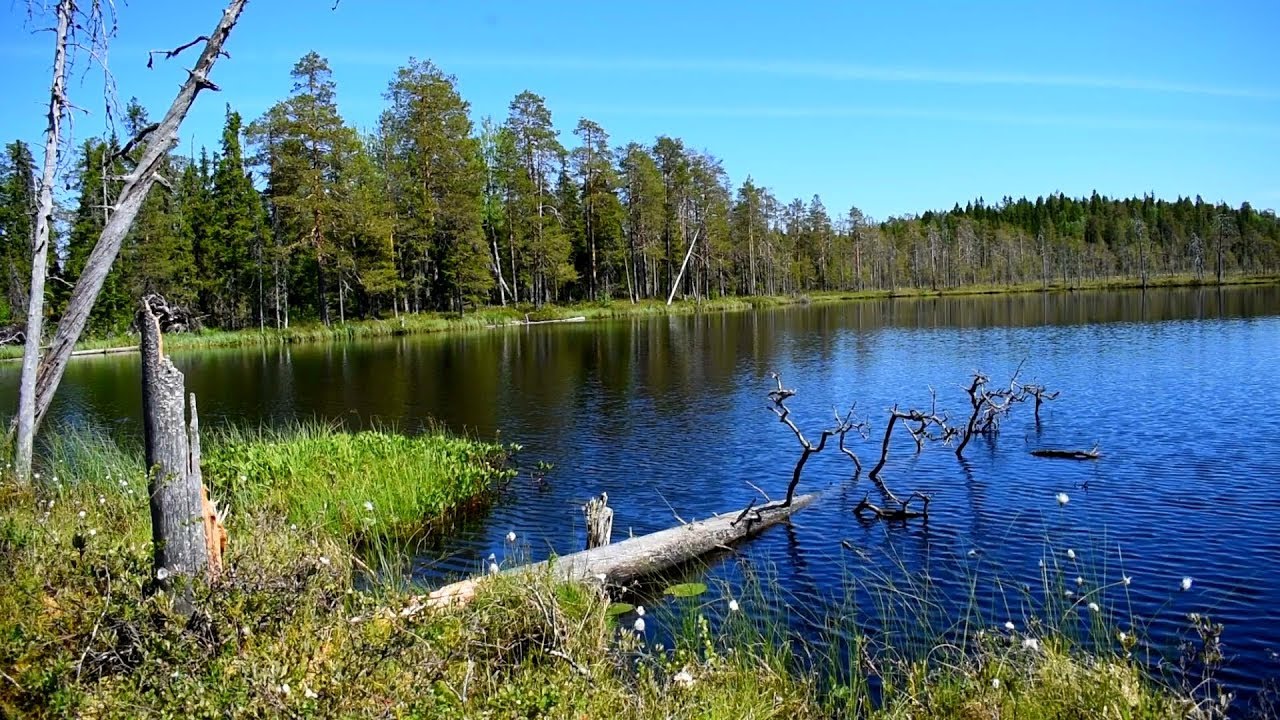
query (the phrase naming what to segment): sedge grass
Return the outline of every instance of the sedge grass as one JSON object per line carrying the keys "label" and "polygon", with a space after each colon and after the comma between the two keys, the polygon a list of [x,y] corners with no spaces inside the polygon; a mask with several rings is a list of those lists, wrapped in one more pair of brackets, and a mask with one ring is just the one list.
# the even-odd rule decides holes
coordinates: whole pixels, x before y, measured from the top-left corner
{"label": "sedge grass", "polygon": [[[214,585],[195,582],[196,616],[182,617],[153,583],[144,480],[134,451],[99,435],[59,437],[41,459],[42,479],[24,486],[0,479],[0,561],[7,578],[0,586],[0,716],[217,717],[314,716],[709,718],[1151,718],[1184,717],[1194,710],[1184,696],[1149,679],[1120,644],[1087,648],[1035,613],[1019,616],[1016,634],[994,626],[1022,601],[989,605],[971,589],[969,609],[945,615],[939,586],[901,566],[850,575],[820,644],[792,631],[804,600],[785,594],[773,573],[748,568],[744,583],[671,604],[650,620],[669,612],[674,638],[667,648],[629,621],[610,620],[607,599],[595,589],[529,573],[495,577],[482,585],[474,602],[455,611],[403,613],[417,592],[366,574],[353,557],[349,532],[378,532],[358,520],[371,487],[322,494],[315,485],[361,482],[354,472],[312,456],[328,430],[313,427],[307,433],[263,431],[210,439],[211,453],[228,453],[224,473],[246,470],[229,523],[228,573]],[[398,441],[374,436],[345,450],[360,459],[403,450]],[[319,499],[296,504],[272,491],[275,481]],[[320,512],[327,522],[291,523],[289,512]],[[289,479],[285,466],[317,477]],[[406,521],[420,512],[415,504],[405,506]],[[921,639],[906,643],[893,628]],[[374,508],[396,506],[379,495]],[[1046,597],[1058,580],[1046,574]]]}

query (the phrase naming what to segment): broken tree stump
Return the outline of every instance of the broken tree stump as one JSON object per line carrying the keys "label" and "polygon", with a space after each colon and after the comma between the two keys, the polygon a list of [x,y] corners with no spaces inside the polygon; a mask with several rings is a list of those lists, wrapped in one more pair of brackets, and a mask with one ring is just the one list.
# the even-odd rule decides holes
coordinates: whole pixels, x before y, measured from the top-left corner
{"label": "broken tree stump", "polygon": [[153,545],[153,562],[156,576],[166,587],[178,576],[192,576],[203,570],[213,577],[221,570],[221,552],[225,536],[220,517],[207,498],[200,470],[199,422],[193,394],[190,402],[191,418],[188,425],[184,376],[164,354],[159,322],[148,301],[143,299],[137,320],[141,335],[143,420]]}
{"label": "broken tree stump", "polygon": [[602,492],[600,497],[589,500],[583,507],[584,514],[586,518],[587,534],[586,550],[590,550],[610,544],[613,523],[614,511],[607,506],[608,494]]}

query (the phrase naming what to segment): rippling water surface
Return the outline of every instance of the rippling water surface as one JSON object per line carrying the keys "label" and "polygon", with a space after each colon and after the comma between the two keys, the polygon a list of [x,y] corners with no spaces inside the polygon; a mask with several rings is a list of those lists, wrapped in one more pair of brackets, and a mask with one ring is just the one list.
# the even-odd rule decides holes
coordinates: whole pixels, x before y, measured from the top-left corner
{"label": "rippling water surface", "polygon": [[[810,606],[837,601],[843,579],[927,569],[937,589],[967,602],[970,582],[988,611],[1003,607],[991,578],[1041,588],[1040,560],[1088,578],[1087,590],[1131,576],[1131,586],[1111,585],[1099,596],[1123,619],[1142,618],[1156,646],[1173,647],[1189,612],[1203,612],[1226,624],[1227,680],[1249,694],[1280,671],[1280,391],[1273,374],[1280,365],[1280,287],[882,301],[789,308],[728,315],[643,318],[330,346],[199,352],[175,358],[200,398],[203,422],[251,423],[340,417],[355,425],[387,421],[412,430],[435,418],[458,430],[520,443],[525,467],[540,459],[555,466],[541,485],[523,474],[492,511],[422,557],[418,571],[426,581],[477,568],[488,553],[508,554],[504,536],[513,529],[534,559],[581,549],[584,539],[580,505],[605,490],[616,508],[615,538],[746,505],[759,487],[777,497],[786,486],[799,446],[765,406],[771,370],[800,392],[790,404],[800,426],[816,433],[833,411],[853,404],[874,423],[872,439],[854,444],[864,461],[874,459],[888,406],[928,403],[932,386],[942,407],[963,412],[966,376],[978,367],[1001,380],[1023,362],[1023,376],[1062,391],[1035,425],[1028,407],[1019,408],[995,443],[977,439],[960,463],[947,448],[930,448],[918,456],[904,434],[894,444],[884,476],[896,490],[933,492],[931,520],[902,527],[857,523],[850,510],[870,487],[865,479],[851,483],[849,461],[831,450],[810,461],[802,488],[829,490],[825,500],[745,547],[741,556],[772,573],[789,598]],[[73,362],[53,412],[57,418],[135,433],[140,402],[136,358],[111,357]],[[1088,448],[1098,443],[1104,459],[1086,463],[1032,458],[1035,447]],[[6,367],[0,402],[12,405],[16,374]],[[732,583],[741,565],[729,559],[711,570]],[[1059,491],[1072,498],[1064,508],[1054,500]],[[1015,594],[1008,615],[1019,615]]]}

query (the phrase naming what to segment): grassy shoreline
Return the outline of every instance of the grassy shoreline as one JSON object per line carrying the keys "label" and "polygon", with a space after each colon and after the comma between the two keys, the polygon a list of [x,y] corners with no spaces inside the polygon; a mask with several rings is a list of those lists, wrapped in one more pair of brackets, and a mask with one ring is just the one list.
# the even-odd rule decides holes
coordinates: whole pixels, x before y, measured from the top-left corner
{"label": "grassy shoreline", "polygon": [[[544,576],[505,577],[485,583],[474,603],[461,610],[400,614],[414,602],[414,590],[370,573],[351,547],[356,538],[390,540],[429,506],[383,496],[363,505],[380,482],[413,483],[392,471],[370,481],[368,463],[391,454],[410,457],[417,484],[438,485],[463,468],[492,478],[499,447],[439,435],[401,440],[385,432],[355,441],[329,427],[289,432],[209,437],[210,481],[232,504],[227,575],[215,585],[195,583],[196,615],[182,618],[150,577],[149,520],[139,453],[100,436],[60,430],[41,459],[42,480],[19,487],[7,471],[0,478],[0,563],[8,575],[0,587],[0,716],[186,717],[347,716],[615,718],[937,718],[1184,717],[1193,709],[1189,697],[1149,678],[1104,625],[1096,625],[1102,643],[1090,647],[1053,622],[1019,618],[1018,630],[964,622],[921,653],[899,650],[861,634],[853,615],[841,615],[842,649],[819,651],[788,634],[786,620],[734,608],[786,609],[759,587],[652,610],[649,621],[671,620],[673,647],[662,647],[639,622],[611,618],[608,598],[588,586],[557,584]],[[890,589],[877,613],[919,593]],[[452,504],[476,487],[465,483]]]}
{"label": "grassy shoreline", "polygon": [[[282,329],[207,330],[197,333],[167,335],[166,348],[173,351],[213,348],[346,341],[390,336],[476,331],[496,325],[519,324],[527,319],[538,321],[585,317],[588,321],[654,315],[739,312],[760,308],[891,299],[918,299],[993,295],[1141,289],[1141,279],[1114,278],[1080,283],[1050,282],[1047,288],[1039,282],[1004,285],[975,285],[935,290],[908,288],[893,290],[853,291],[828,291],[786,296],[729,296],[705,300],[678,300],[669,306],[657,299],[632,303],[622,300],[567,305],[484,307],[462,315],[434,312],[408,314],[395,318],[355,321],[327,326],[309,322]],[[1192,275],[1175,275],[1150,278],[1147,288],[1220,287],[1214,282],[1201,280]],[[86,339],[76,345],[77,350],[101,350],[130,346],[137,341],[131,335]],[[1222,287],[1280,284],[1280,275],[1238,275],[1225,278]],[[20,359],[21,346],[0,347],[0,361]]]}

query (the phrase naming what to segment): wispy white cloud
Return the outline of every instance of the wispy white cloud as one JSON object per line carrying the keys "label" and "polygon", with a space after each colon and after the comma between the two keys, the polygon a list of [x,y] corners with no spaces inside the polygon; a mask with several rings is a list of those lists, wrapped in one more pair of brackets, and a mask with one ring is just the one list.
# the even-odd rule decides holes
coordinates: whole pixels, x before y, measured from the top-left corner
{"label": "wispy white cloud", "polygon": [[[431,56],[447,69],[460,68],[532,69],[606,73],[680,73],[823,78],[837,80],[965,86],[1013,86],[1090,89],[1272,100],[1280,100],[1280,89],[1198,83],[1156,78],[1049,73],[883,66],[848,63],[745,59],[669,58],[450,54],[446,53]],[[403,63],[409,53],[351,51],[332,53],[333,62],[395,66]]]}
{"label": "wispy white cloud", "polygon": [[1280,136],[1280,125],[1186,120],[1108,115],[973,112],[940,108],[923,108],[880,106],[816,106],[650,105],[646,104],[626,105],[587,104],[575,109],[586,114],[604,116],[613,115],[667,117],[763,119],[806,119],[875,118],[913,120],[941,120],[983,125],[1046,126],[1089,129],[1145,131],[1161,130],[1197,133],[1227,133],[1272,136]]}

